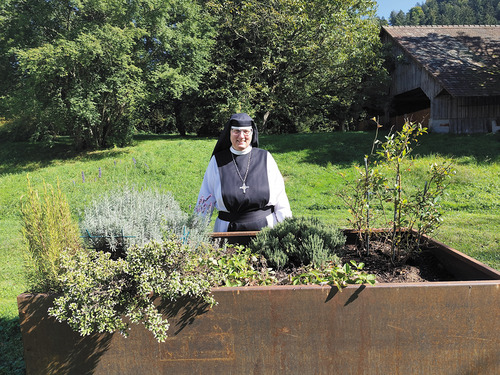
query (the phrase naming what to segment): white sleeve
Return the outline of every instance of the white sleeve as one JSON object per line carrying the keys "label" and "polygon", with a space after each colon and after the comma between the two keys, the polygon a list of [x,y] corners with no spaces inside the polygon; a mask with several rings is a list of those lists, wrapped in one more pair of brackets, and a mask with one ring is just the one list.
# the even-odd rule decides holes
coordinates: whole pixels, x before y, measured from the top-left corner
{"label": "white sleeve", "polygon": [[[222,196],[219,171],[215,157],[212,157],[206,170],[200,191],[198,197],[197,203],[195,208],[195,212],[204,216],[210,219],[213,213],[214,208],[220,211],[227,211]],[[215,222],[215,226],[214,231],[221,232],[227,231],[228,222],[223,221],[217,218]]]}
{"label": "white sleeve", "polygon": [[284,181],[280,171],[274,159],[270,153],[268,153],[267,164],[267,168],[270,192],[270,197],[269,204],[274,205],[276,218],[278,222],[282,222],[285,218],[293,216],[292,215],[289,202],[286,194]]}
{"label": "white sleeve", "polygon": [[216,203],[216,185],[218,180],[218,171],[214,156],[212,157],[206,170],[204,176],[202,184],[199,193],[197,202],[195,208],[195,212],[201,215],[211,217]]}

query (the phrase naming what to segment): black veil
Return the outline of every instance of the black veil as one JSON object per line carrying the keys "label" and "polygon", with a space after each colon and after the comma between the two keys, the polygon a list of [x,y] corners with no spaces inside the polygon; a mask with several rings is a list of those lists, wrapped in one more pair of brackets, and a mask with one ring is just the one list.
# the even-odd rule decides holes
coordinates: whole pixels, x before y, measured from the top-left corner
{"label": "black veil", "polygon": [[248,114],[244,113],[238,113],[232,115],[222,131],[216,144],[213,151],[212,156],[221,151],[227,149],[231,148],[231,144],[230,135],[231,127],[245,127],[252,126],[253,132],[251,143],[251,147],[259,147],[258,136],[258,131],[254,121]]}

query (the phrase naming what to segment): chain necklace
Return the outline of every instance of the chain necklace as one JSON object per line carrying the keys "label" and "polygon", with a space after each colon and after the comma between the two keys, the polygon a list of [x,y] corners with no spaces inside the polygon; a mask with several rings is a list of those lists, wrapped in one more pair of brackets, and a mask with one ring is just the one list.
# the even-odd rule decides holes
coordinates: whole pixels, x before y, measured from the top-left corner
{"label": "chain necklace", "polygon": [[242,177],[238,167],[235,161],[235,159],[233,153],[231,152],[232,159],[237,173],[243,184],[241,187],[238,188],[242,189],[244,194],[246,194],[246,189],[248,189],[250,187],[246,185],[246,181],[249,171],[249,167],[250,165],[252,152],[250,150],[248,161],[246,170],[244,178]]}

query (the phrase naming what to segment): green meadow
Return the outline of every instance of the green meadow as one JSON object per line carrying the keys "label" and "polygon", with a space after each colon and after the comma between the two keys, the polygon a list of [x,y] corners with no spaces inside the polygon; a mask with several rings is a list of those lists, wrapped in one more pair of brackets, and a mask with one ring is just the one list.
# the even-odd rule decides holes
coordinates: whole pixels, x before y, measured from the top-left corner
{"label": "green meadow", "polygon": [[[191,211],[196,203],[199,188],[216,139],[191,137],[139,135],[131,147],[91,152],[75,153],[63,140],[51,147],[0,140],[0,374],[23,374],[22,347],[18,328],[16,296],[27,289],[23,275],[23,245],[18,207],[27,190],[28,178],[34,187],[40,190],[45,182],[54,186],[58,184],[66,195],[76,220],[88,203],[104,192],[127,184],[141,188],[151,188],[171,192],[186,212]],[[500,269],[500,135],[495,134],[460,136],[428,134],[420,137],[420,144],[413,153],[414,161],[406,167],[411,170],[405,178],[409,187],[421,184],[431,163],[453,158],[456,172],[449,185],[443,201],[444,221],[435,236],[439,240],[463,252],[496,269]],[[287,192],[294,216],[315,216],[326,222],[333,223],[341,227],[348,227],[348,211],[338,194],[345,185],[345,178],[352,179],[356,176],[355,165],[361,165],[364,155],[370,152],[374,133],[364,132],[340,133],[325,133],[260,136],[261,147],[270,151],[276,160],[285,179]]]}

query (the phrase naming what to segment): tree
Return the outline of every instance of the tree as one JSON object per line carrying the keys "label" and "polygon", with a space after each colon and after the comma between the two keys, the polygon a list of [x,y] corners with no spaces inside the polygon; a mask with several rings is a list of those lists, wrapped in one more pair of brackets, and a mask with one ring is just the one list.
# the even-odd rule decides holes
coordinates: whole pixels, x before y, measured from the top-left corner
{"label": "tree", "polygon": [[15,88],[3,93],[9,100],[12,116],[31,124],[34,139],[48,138],[58,134],[70,134],[78,148],[96,148],[127,144],[136,126],[150,113],[150,108],[156,103],[171,102],[196,89],[203,74],[209,66],[207,61],[213,35],[210,20],[199,3],[186,0],[131,0],[126,2],[101,0],[90,1],[30,0],[30,5],[22,0],[13,0],[2,8],[6,28],[3,34],[1,51],[3,59],[9,59],[13,63],[2,73],[10,76],[16,84]]}
{"label": "tree", "polygon": [[398,12],[392,11],[390,15],[389,21],[391,25],[395,26],[399,26],[407,24],[406,23],[406,17],[405,13],[401,10]]}
{"label": "tree", "polygon": [[291,2],[286,0],[238,1],[221,0],[212,2],[212,13],[217,16],[219,29],[213,60],[215,68],[207,78],[205,93],[210,99],[210,105],[215,117],[220,114],[215,123],[223,123],[223,118],[227,118],[230,112],[246,111],[258,119],[260,128],[276,132],[297,131],[347,123],[359,114],[351,113],[354,106],[354,100],[364,98],[360,95],[371,76],[380,77],[373,72],[381,68],[382,59],[379,55],[378,23],[374,16],[374,2],[366,0],[359,1],[305,0]]}
{"label": "tree", "polygon": [[141,79],[140,69],[133,64],[131,54],[137,35],[142,31],[132,28],[120,28],[106,25],[89,33],[82,32],[73,40],[63,39],[34,48],[17,51],[16,55],[20,66],[20,70],[24,77],[21,81],[14,101],[16,113],[24,115],[26,121],[31,120],[35,128],[34,135],[38,138],[59,134],[70,134],[78,148],[99,148],[116,144],[122,146],[130,141],[134,124],[134,115],[144,96],[144,84]]}
{"label": "tree", "polygon": [[147,36],[144,40],[144,49],[147,53],[142,61],[142,67],[144,74],[144,79],[148,84],[148,105],[142,118],[151,116],[154,108],[158,108],[163,115],[171,115],[174,119],[176,127],[181,135],[186,135],[187,127],[182,114],[187,98],[193,95],[197,95],[204,76],[210,69],[212,65],[210,61],[213,44],[215,40],[215,31],[212,18],[202,5],[203,1],[199,2],[186,0],[159,0],[154,8],[150,10],[138,24],[147,31]]}
{"label": "tree", "polygon": [[257,119],[262,129],[280,132],[346,126],[362,114],[374,89],[383,90],[384,73],[380,51],[379,23],[374,14],[375,2],[371,0],[349,1],[327,0],[196,1],[180,0],[128,0],[125,4],[117,0],[29,0],[6,0],[1,7],[0,58],[5,64],[0,69],[7,82],[0,85],[1,95],[10,111],[9,115],[30,125],[33,139],[48,139],[61,133],[72,136],[77,146],[95,148],[127,144],[135,127],[149,128],[151,124],[164,124],[168,118],[181,134],[203,127],[209,129],[223,123],[232,111],[247,111]]}
{"label": "tree", "polygon": [[407,25],[442,25],[481,24],[494,25],[500,23],[500,0],[427,0],[423,5],[418,4],[412,8],[405,14],[401,11],[402,14],[391,13],[390,24],[394,26]]}
{"label": "tree", "polygon": [[421,24],[424,20],[424,14],[422,8],[418,6],[411,8],[410,12],[409,13],[409,23],[413,25],[417,25]]}

